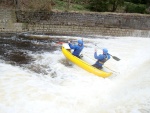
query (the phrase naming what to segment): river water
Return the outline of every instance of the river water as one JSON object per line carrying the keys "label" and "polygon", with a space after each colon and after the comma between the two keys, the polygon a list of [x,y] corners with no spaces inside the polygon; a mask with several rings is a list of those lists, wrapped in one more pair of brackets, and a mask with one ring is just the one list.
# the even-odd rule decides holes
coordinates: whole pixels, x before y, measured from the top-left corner
{"label": "river water", "polygon": [[[0,103],[0,113],[150,113],[150,38],[128,37],[107,37],[97,36],[93,37],[57,36],[48,36],[48,38],[41,38],[45,36],[40,36],[40,38],[12,35],[13,36],[0,37]],[[83,38],[85,46],[83,53],[85,53],[92,58],[93,57],[94,49],[97,48],[98,52],[99,53],[103,52],[99,49],[104,47],[108,49],[110,54],[114,55],[121,59],[120,61],[116,61],[112,57],[105,65],[106,68],[113,72],[112,76],[108,78],[102,78],[87,72],[66,60],[64,56],[61,51],[61,43],[71,39],[73,43],[76,43],[76,40]],[[96,43],[99,47],[94,47]]]}

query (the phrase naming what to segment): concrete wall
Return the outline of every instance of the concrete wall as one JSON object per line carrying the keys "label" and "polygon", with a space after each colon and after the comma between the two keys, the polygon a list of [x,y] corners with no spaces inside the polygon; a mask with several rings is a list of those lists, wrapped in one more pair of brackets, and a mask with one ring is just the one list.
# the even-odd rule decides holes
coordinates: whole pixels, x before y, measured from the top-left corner
{"label": "concrete wall", "polygon": [[[0,21],[0,31],[3,32],[32,32],[43,33],[56,34],[77,35],[92,35],[113,36],[131,36],[146,37],[150,37],[150,15],[127,14],[123,14],[103,13],[81,13],[71,12],[73,13],[65,12],[53,12],[49,13],[45,12],[39,12],[35,13],[31,12],[17,12],[17,16],[14,10],[7,10],[4,14],[4,12],[0,10],[0,15],[9,15],[8,17],[12,21],[8,22],[4,22]],[[0,20],[6,20],[6,16],[1,16]]]}
{"label": "concrete wall", "polygon": [[29,29],[27,30],[32,32],[47,33],[57,34],[76,35],[93,35],[110,36],[125,36],[142,37],[150,37],[150,30],[142,30],[128,29],[112,28],[99,27],[79,26],[75,26],[59,25],[39,24],[35,24],[33,25],[29,25],[28,27]]}
{"label": "concrete wall", "polygon": [[44,23],[52,25],[63,25],[76,26],[80,26],[97,27],[116,28],[134,29],[143,30],[150,30],[150,15],[131,14],[127,14],[109,13],[88,13],[64,12],[52,12],[48,13],[44,12],[19,12],[18,10],[17,15],[18,18],[17,18],[19,22],[36,23]]}

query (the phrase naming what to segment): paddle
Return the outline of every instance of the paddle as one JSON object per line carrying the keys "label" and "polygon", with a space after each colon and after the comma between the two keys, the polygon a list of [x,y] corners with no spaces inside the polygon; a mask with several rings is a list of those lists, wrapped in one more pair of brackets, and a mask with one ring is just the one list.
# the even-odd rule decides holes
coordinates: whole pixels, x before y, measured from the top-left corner
{"label": "paddle", "polygon": [[[85,52],[82,54],[93,60],[94,62],[95,60],[95,59],[90,57],[87,52]],[[109,68],[104,65],[103,65],[104,67],[111,71],[115,73],[119,73]],[[100,63],[103,64],[102,62]]]}
{"label": "paddle", "polygon": [[[121,60],[117,57],[110,54],[110,57],[111,55],[113,59],[117,61],[119,61]],[[95,43],[95,47],[96,46],[100,49],[102,48],[98,47]]]}
{"label": "paddle", "polygon": [[[110,54],[110,55],[114,60],[119,61],[121,60],[117,57]],[[65,42],[59,42],[56,44],[61,44],[61,45]],[[100,49],[102,48],[98,47],[95,43],[95,47],[96,46]],[[83,40],[83,39],[82,38],[82,40]]]}

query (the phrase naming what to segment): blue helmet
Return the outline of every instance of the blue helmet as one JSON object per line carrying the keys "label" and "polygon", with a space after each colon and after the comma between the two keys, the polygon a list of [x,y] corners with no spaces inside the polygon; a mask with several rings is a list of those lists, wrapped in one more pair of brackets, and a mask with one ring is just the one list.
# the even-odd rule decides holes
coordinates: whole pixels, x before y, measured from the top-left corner
{"label": "blue helmet", "polygon": [[103,50],[103,54],[107,54],[108,52],[108,51],[105,47]]}
{"label": "blue helmet", "polygon": [[81,45],[83,45],[83,41],[82,40],[78,40],[78,44]]}

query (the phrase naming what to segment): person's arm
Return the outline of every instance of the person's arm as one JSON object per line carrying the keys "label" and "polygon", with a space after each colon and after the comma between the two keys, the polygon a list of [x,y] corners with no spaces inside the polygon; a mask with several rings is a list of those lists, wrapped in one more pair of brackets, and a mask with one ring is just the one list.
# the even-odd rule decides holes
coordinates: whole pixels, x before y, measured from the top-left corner
{"label": "person's arm", "polygon": [[97,49],[95,49],[94,56],[95,59],[98,59],[97,53]]}
{"label": "person's arm", "polygon": [[84,47],[83,37],[82,40],[83,44],[82,44]]}
{"label": "person's arm", "polygon": [[111,58],[109,53],[108,56],[108,60]]}
{"label": "person's arm", "polygon": [[69,40],[68,43],[71,49],[75,49],[76,47],[76,45],[71,44]]}
{"label": "person's arm", "polygon": [[94,58],[99,60],[103,59],[102,55],[100,54],[101,55],[97,55],[97,49],[95,49]]}

